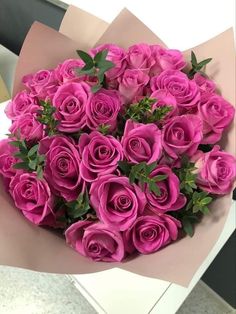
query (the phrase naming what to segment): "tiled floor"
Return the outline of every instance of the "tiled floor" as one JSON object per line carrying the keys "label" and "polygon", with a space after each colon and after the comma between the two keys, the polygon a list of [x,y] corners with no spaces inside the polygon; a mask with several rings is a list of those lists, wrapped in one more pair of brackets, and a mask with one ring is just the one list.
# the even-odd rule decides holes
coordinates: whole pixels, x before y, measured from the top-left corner
{"label": "tiled floor", "polygon": [[[95,311],[74,286],[66,276],[60,275],[47,274],[32,272],[20,269],[0,266],[0,314],[95,314]],[[225,314],[234,312],[217,298],[200,282],[195,288],[176,314]]]}

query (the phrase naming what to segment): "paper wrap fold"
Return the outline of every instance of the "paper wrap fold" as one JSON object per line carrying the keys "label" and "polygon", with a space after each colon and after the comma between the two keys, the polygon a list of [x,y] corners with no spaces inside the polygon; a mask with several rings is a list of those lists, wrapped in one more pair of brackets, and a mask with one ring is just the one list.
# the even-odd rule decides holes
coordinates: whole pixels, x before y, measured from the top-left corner
{"label": "paper wrap fold", "polygon": [[[60,273],[75,273],[79,274],[95,272],[117,267],[142,275],[174,282],[184,286],[188,285],[193,276],[213,247],[223,229],[232,201],[232,195],[228,195],[218,199],[211,205],[211,214],[204,217],[203,221],[196,226],[194,238],[186,237],[153,254],[140,256],[121,263],[110,264],[106,263],[96,263],[85,258],[66,246],[65,240],[54,233],[33,225],[24,218],[15,208],[9,197],[1,185],[0,202],[0,264],[16,266],[41,271]],[[70,7],[67,12],[60,28],[60,33],[36,22],[31,28],[26,38],[20,54],[15,77],[14,94],[23,88],[21,81],[22,76],[43,68],[53,68],[60,62],[67,58],[77,57],[75,49],[87,49],[97,44],[111,42],[126,47],[132,44],[142,42],[165,45],[162,41],[131,13],[125,8],[109,26],[101,20],[75,7]],[[214,59],[207,67],[207,73],[217,84],[224,97],[233,104],[235,104],[235,55],[233,30],[230,29],[201,45],[184,52],[188,60],[193,49],[199,59],[210,57]],[[235,154],[235,122],[224,137],[223,146],[226,151]]]}

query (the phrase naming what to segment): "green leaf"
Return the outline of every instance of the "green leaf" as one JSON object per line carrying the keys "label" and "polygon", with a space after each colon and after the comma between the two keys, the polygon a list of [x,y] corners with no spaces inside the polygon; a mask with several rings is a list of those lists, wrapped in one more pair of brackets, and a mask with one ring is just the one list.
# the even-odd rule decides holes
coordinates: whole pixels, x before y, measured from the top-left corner
{"label": "green leaf", "polygon": [[29,168],[33,170],[36,170],[37,162],[36,160],[30,160],[28,164]]}
{"label": "green leaf", "polygon": [[95,61],[98,66],[100,62],[106,59],[106,58],[108,54],[108,49],[107,49],[100,51],[95,55],[94,60]]}
{"label": "green leaf", "polygon": [[208,196],[208,197],[203,198],[201,201],[201,205],[206,205],[212,202],[213,198]]}
{"label": "green leaf", "polygon": [[192,223],[190,221],[187,216],[185,216],[182,218],[182,222],[183,228],[186,234],[190,236],[191,237],[193,236],[194,232]]}
{"label": "green leaf", "polygon": [[197,65],[196,69],[199,70],[201,69],[210,62],[212,61],[212,58],[208,58],[204,60],[197,64]]}
{"label": "green leaf", "polygon": [[156,168],[157,164],[156,160],[155,162],[151,163],[152,164],[147,165],[147,171],[149,174]]}
{"label": "green leaf", "polygon": [[207,206],[204,206],[201,208],[201,212],[206,215],[210,213],[208,212],[210,212],[208,207]]}
{"label": "green leaf", "polygon": [[149,190],[155,194],[156,196],[160,196],[161,194],[160,189],[155,182],[151,181],[149,184]]}
{"label": "green leaf", "polygon": [[86,65],[91,65],[91,68],[94,64],[94,62],[92,57],[87,53],[81,50],[76,50],[76,51],[80,58],[84,61]]}
{"label": "green leaf", "polygon": [[132,185],[135,181],[136,177],[136,176],[134,172],[132,170],[129,175],[129,180]]}
{"label": "green leaf", "polygon": [[103,125],[99,125],[98,130],[98,131],[104,135],[107,135],[109,132],[111,126],[110,125],[102,124]]}
{"label": "green leaf", "polygon": [[188,211],[192,208],[193,204],[193,200],[190,200],[187,204],[186,209],[185,207],[186,211]]}
{"label": "green leaf", "polygon": [[91,89],[92,93],[96,93],[98,91],[102,88],[102,85],[98,84],[93,86],[92,87]]}
{"label": "green leaf", "polygon": [[118,165],[121,170],[125,175],[129,175],[130,172],[132,167],[132,164],[129,163],[125,161],[118,161]]}
{"label": "green leaf", "polygon": [[200,211],[201,209],[202,208],[198,205],[194,205],[192,211],[194,213],[196,213]]}
{"label": "green leaf", "polygon": [[38,145],[34,145],[28,152],[28,157],[31,157],[37,153],[39,145],[37,144]]}
{"label": "green leaf", "polygon": [[99,68],[105,72],[106,71],[107,71],[115,66],[113,62],[105,60],[103,62],[102,60],[99,64]]}
{"label": "green leaf", "polygon": [[194,51],[191,51],[191,62],[193,67],[197,66],[197,59],[195,54]]}
{"label": "green leaf", "polygon": [[14,157],[16,157],[23,160],[26,159],[26,160],[29,159],[25,156],[26,155],[20,152],[16,152],[18,153],[14,153]]}
{"label": "green leaf", "polygon": [[42,178],[43,180],[43,170],[42,166],[39,165],[37,168],[37,178],[41,180]]}
{"label": "green leaf", "polygon": [[156,182],[162,181],[166,179],[168,176],[169,175],[158,175],[152,178],[152,179]]}
{"label": "green leaf", "polygon": [[13,165],[14,170],[15,169],[20,169],[29,170],[28,162],[20,162]]}
{"label": "green leaf", "polygon": [[9,141],[9,144],[15,147],[20,147],[21,144],[20,141]]}
{"label": "green leaf", "polygon": [[85,69],[85,67],[81,69],[79,68],[75,69],[75,72],[79,75],[95,75],[95,71],[94,68]]}

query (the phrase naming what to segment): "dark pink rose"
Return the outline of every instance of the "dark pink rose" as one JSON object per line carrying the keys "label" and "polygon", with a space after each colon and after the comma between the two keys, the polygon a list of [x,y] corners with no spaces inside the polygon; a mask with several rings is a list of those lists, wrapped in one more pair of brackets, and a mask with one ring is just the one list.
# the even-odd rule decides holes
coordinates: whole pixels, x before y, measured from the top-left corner
{"label": "dark pink rose", "polygon": [[121,141],[122,147],[123,145],[124,154],[128,161],[136,164],[141,162],[145,162],[148,164],[152,163],[156,161],[160,158],[162,151],[162,147],[161,132],[156,125],[152,123],[150,124],[144,124],[135,122],[131,120],[127,120],[125,127],[124,134]]}
{"label": "dark pink rose", "polygon": [[128,67],[132,69],[139,69],[143,71],[148,74],[151,67],[154,65],[155,61],[152,56],[152,52],[150,46],[146,44],[136,44],[132,46],[129,47],[127,54],[127,59]]}
{"label": "dark pink rose", "polygon": [[202,144],[213,144],[219,141],[225,128],[227,128],[234,118],[235,110],[233,106],[219,95],[214,94],[206,100],[206,102],[199,104],[198,109],[198,114],[203,121],[203,135]]}
{"label": "dark pink rose", "polygon": [[160,74],[162,71],[167,70],[182,70],[186,65],[183,54],[178,50],[168,49],[166,49],[158,45],[151,45],[150,47],[153,59],[155,60],[155,64],[151,67],[150,72],[151,76]]}
{"label": "dark pink rose", "polygon": [[200,92],[201,96],[201,103],[206,101],[215,91],[216,90],[216,86],[214,82],[206,77],[197,72],[194,76],[193,80],[194,80],[199,87]]}
{"label": "dark pink rose", "polygon": [[159,188],[160,192],[160,196],[157,196],[155,193],[151,192],[147,186],[146,187],[145,191],[149,207],[154,213],[164,213],[168,211],[173,211],[177,210],[181,208],[185,205],[187,200],[185,196],[180,192],[180,182],[178,178],[172,171],[170,167],[163,165],[158,165],[152,172],[150,176],[151,178],[155,177],[159,175],[166,175],[167,177],[166,179],[155,183]]}
{"label": "dark pink rose", "polygon": [[207,153],[202,153],[198,155],[198,159],[195,164],[197,168],[197,183],[200,188],[210,193],[222,195],[230,193],[236,176],[236,160],[234,156],[226,152],[220,151],[220,147],[216,144],[211,151]]}
{"label": "dark pink rose", "polygon": [[141,190],[136,184],[130,184],[127,177],[112,175],[111,174],[102,176],[92,183],[90,191],[90,198],[91,204],[95,210],[100,220],[106,224],[118,230],[123,231],[130,227],[134,223],[137,218],[143,211],[146,204],[146,200],[145,195]]}
{"label": "dark pink rose", "polygon": [[150,98],[158,100],[152,105],[152,111],[160,107],[167,106],[172,107],[171,111],[169,111],[163,119],[164,123],[165,122],[170,118],[179,114],[179,112],[175,97],[171,95],[168,91],[164,90],[157,90],[150,95]]}
{"label": "dark pink rose", "polygon": [[56,78],[55,73],[53,70],[41,70],[37,72],[36,73],[24,76],[22,80],[23,84],[29,89],[32,95],[44,100],[48,97],[51,99],[55,93],[59,85]]}
{"label": "dark pink rose", "polygon": [[85,111],[88,101],[90,94],[90,86],[83,82],[79,83],[69,82],[59,87],[53,98],[53,105],[57,108],[55,115],[56,119],[59,120],[58,130],[62,132],[69,133],[77,132],[86,125],[86,120]]}
{"label": "dark pink rose", "polygon": [[106,76],[109,80],[113,80],[117,78],[122,75],[125,69],[127,64],[126,59],[126,53],[124,49],[116,45],[112,44],[106,44],[98,46],[90,51],[92,56],[94,56],[99,52],[104,50],[108,50],[108,54],[106,58],[108,60],[114,63],[115,66],[106,72]]}
{"label": "dark pink rose", "polygon": [[49,187],[46,181],[41,179],[38,179],[36,173],[17,173],[12,179],[10,185],[10,192],[17,208],[21,210],[24,216],[29,220],[35,224],[40,225],[55,226],[55,216],[53,212],[53,204],[54,200]]}
{"label": "dark pink rose", "polygon": [[9,131],[13,134],[17,135],[19,134],[21,139],[23,139],[30,142],[36,142],[43,138],[44,133],[44,129],[43,124],[40,123],[37,119],[36,115],[31,113],[27,113],[23,115],[22,115],[16,120],[13,123],[9,129]]}
{"label": "dark pink rose", "polygon": [[18,117],[23,115],[27,113],[35,113],[40,109],[39,104],[39,103],[36,97],[32,96],[26,91],[22,91],[17,94],[8,104],[5,110],[6,115],[9,119],[14,120],[18,119]]}
{"label": "dark pink rose", "polygon": [[63,62],[64,63],[59,64],[55,70],[55,75],[57,79],[61,84],[66,83],[71,81],[75,81],[78,82],[84,79],[84,76],[80,76],[76,73],[76,69],[82,68],[85,64],[84,63],[81,59],[68,59]]}
{"label": "dark pink rose", "polygon": [[16,172],[16,169],[13,168],[13,165],[18,162],[18,160],[14,155],[18,150],[17,148],[12,145],[8,144],[11,142],[11,139],[4,139],[0,141],[0,173],[3,177],[5,180],[7,186],[8,184],[10,179],[15,176]]}
{"label": "dark pink rose", "polygon": [[87,125],[91,130],[95,130],[103,124],[110,126],[109,130],[112,131],[116,128],[117,120],[117,116],[121,108],[122,103],[120,96],[118,92],[113,90],[100,89],[99,91],[91,96],[87,105],[86,106],[86,111]]}
{"label": "dark pink rose", "polygon": [[202,122],[200,118],[196,115],[186,114],[188,115],[177,116],[172,118],[165,124],[163,128],[162,139],[163,147],[169,156],[174,159],[178,159],[182,155],[187,155],[191,157],[197,150],[199,144],[201,143],[203,135],[202,134]]}
{"label": "dark pink rose", "polygon": [[152,78],[150,82],[151,89],[153,92],[157,90],[162,89],[166,90],[175,97],[179,108],[183,112],[197,109],[197,106],[200,100],[200,93],[199,88],[195,81],[188,78],[187,75],[180,71],[174,70],[165,70],[159,75]]}
{"label": "dark pink rose", "polygon": [[132,102],[134,98],[140,95],[143,95],[144,86],[149,82],[149,76],[140,70],[138,69],[128,69],[124,72],[123,76],[118,79],[119,84],[119,88],[118,89],[123,99],[126,104]]}
{"label": "dark pink rose", "polygon": [[40,141],[39,148],[39,153],[46,156],[46,163],[44,173],[44,175],[50,186],[53,192],[57,195],[62,197],[66,199],[66,201],[71,201],[77,199],[80,193],[84,191],[84,182],[81,177],[79,168],[80,164],[80,157],[78,152],[76,148],[66,137],[60,136],[56,136],[52,137],[46,137]]}
{"label": "dark pink rose", "polygon": [[79,143],[79,148],[82,158],[80,166],[80,171],[82,178],[86,181],[91,182],[98,178],[97,177],[101,175],[113,173],[116,169],[118,165],[118,161],[123,160],[123,152],[122,147],[119,141],[112,136],[105,136],[98,132],[94,131],[88,135],[85,133],[80,136]]}
{"label": "dark pink rose", "polygon": [[78,221],[70,226],[65,233],[67,243],[73,248],[81,254],[92,259],[97,262],[99,261],[110,262],[120,262],[124,257],[124,245],[123,240],[121,235],[118,231],[114,230],[110,227],[99,222],[98,223],[94,223],[90,221]]}
{"label": "dark pink rose", "polygon": [[169,215],[164,214],[157,216],[150,215],[144,216],[140,216],[135,222],[128,230],[124,232],[124,238],[125,248],[128,253],[134,253],[135,249],[139,252],[143,254],[147,254],[152,253],[157,251],[171,242],[176,240],[178,236],[178,230],[181,226],[181,222]]}

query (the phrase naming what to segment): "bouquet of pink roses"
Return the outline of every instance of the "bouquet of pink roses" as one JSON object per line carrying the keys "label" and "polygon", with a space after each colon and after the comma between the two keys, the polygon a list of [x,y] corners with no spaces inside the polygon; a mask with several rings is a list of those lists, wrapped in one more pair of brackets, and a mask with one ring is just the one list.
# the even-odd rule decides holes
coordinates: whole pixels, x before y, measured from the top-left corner
{"label": "bouquet of pink roses", "polygon": [[191,57],[191,69],[187,70],[185,61],[181,52],[156,45],[138,44],[130,46],[127,50],[112,44],[105,44],[92,49],[87,53],[78,49],[79,58],[66,60],[54,69],[40,71],[22,78],[26,89],[18,93],[6,108],[6,115],[12,122],[8,138],[0,141],[0,170],[6,186],[17,207],[27,219],[35,224],[55,228],[65,235],[67,243],[80,253],[97,261],[119,261],[136,252],[143,254],[155,252],[186,234],[192,236],[194,232],[193,225],[209,212],[208,206],[214,198],[229,193],[236,175],[235,158],[215,145],[221,138],[223,132],[233,120],[235,109],[217,91],[215,83],[207,77],[204,70],[211,58],[199,62],[193,51]]}

